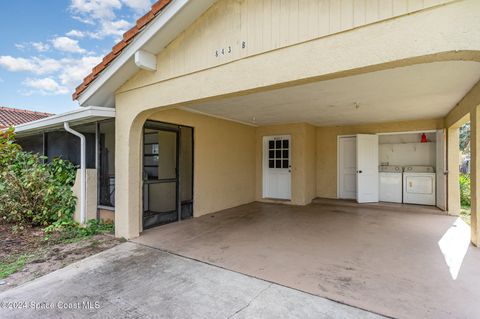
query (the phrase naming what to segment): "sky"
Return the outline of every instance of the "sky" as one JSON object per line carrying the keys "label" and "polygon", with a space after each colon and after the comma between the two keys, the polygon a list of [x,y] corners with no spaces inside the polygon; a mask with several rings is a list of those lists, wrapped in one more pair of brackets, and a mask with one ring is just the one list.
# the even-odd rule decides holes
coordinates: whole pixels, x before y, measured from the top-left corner
{"label": "sky", "polygon": [[149,10],[153,0],[17,0],[13,1],[0,1],[0,32],[2,41],[0,41],[0,106],[12,107],[52,113],[60,113],[75,109],[79,104],[71,98],[74,90],[90,72],[121,38],[124,32],[128,30],[145,12]]}

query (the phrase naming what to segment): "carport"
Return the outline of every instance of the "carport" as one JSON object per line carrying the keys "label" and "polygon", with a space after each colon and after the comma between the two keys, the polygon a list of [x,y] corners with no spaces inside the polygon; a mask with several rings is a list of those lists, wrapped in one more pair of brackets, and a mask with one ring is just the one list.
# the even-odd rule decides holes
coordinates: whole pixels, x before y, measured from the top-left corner
{"label": "carport", "polygon": [[[478,293],[470,288],[478,286],[478,251],[469,251],[469,229],[453,216],[459,213],[457,161],[453,153],[459,120],[470,115],[472,124],[472,243],[479,245],[480,184],[479,161],[480,85],[478,1],[451,1],[432,6],[420,1],[421,9],[405,10],[363,1],[345,1],[312,10],[319,1],[311,1],[312,6],[264,6],[263,1],[160,1],[132,28],[76,90],[74,97],[82,106],[97,105],[116,108],[115,157],[115,235],[149,245],[378,312],[403,317],[478,317]],[[422,136],[422,132],[437,133],[437,179],[436,205],[445,210],[380,205],[364,206],[317,202],[316,198],[340,198],[336,139],[345,135],[369,135],[371,148],[357,146],[357,166],[351,165],[350,186],[357,180],[356,198],[360,201],[376,201],[378,177],[377,134],[409,132]],[[173,218],[180,222],[147,230]],[[197,218],[183,220],[184,206],[189,215]],[[368,164],[368,171],[359,165],[358,157]],[[190,136],[188,144],[181,142],[181,136]],[[170,150],[164,158],[161,148]],[[182,135],[182,128],[193,131]]]}
{"label": "carport", "polygon": [[[147,214],[173,214],[177,217],[184,214],[178,210],[188,211],[189,216],[197,217],[255,201],[281,203],[295,205],[307,205],[315,198],[350,198],[362,202],[359,196],[369,192],[377,196],[365,196],[363,202],[379,202],[378,167],[384,162],[379,155],[379,136],[408,135],[413,139],[408,146],[412,155],[403,156],[404,162],[396,165],[430,165],[435,176],[432,194],[435,200],[429,205],[435,205],[451,215],[459,215],[459,196],[452,185],[447,191],[447,164],[454,170],[455,162],[447,160],[445,118],[455,104],[465,96],[479,79],[480,63],[467,61],[437,61],[390,68],[348,76],[322,80],[197,102],[182,103],[176,106],[150,109],[141,113],[134,122],[135,131],[130,140],[135,169],[128,169],[129,182],[117,185],[132,187],[145,183],[145,172],[153,165],[152,179],[159,183],[161,172],[169,172],[170,189],[149,194],[149,198],[168,198],[172,202],[166,210],[159,204]],[[150,141],[141,136],[148,133],[150,123],[171,128],[191,128],[193,137],[174,147],[167,155],[150,151]],[[374,138],[367,147],[357,146],[353,153],[343,156],[351,162],[349,180],[353,196],[343,196],[341,189],[346,176],[340,173],[341,162],[339,137],[360,135]],[[120,215],[118,227],[128,226],[141,231],[151,226],[144,223],[146,207],[155,207],[145,200],[145,188],[126,193],[132,200],[132,208],[128,212],[132,223],[126,224]],[[400,152],[405,152],[405,139],[382,147],[383,152]],[[165,150],[170,147],[154,131],[155,147]],[[189,165],[179,165],[180,174],[176,173],[171,161],[174,157],[179,164],[183,159],[189,159]],[[458,176],[453,173],[448,176],[450,182],[458,184]],[[430,143],[421,143],[420,138],[426,132]],[[374,183],[360,182],[364,175]],[[174,186],[178,187],[176,197],[183,197],[175,202]],[[183,170],[188,178],[179,180]],[[428,145],[426,156],[419,155]],[[369,173],[360,161],[369,165]],[[426,160],[412,163],[423,156]],[[153,164],[150,158],[152,155],[157,159]],[[143,172],[143,178],[139,178],[138,170]],[[188,202],[189,207],[185,208],[184,202]]]}
{"label": "carport", "polygon": [[[479,246],[480,186],[479,161],[480,85],[478,1],[418,1],[418,6],[397,6],[397,2],[333,1],[336,5],[319,6],[319,1],[277,3],[274,7],[270,1],[159,1],[124,37],[81,84],[73,95],[82,106],[99,105],[116,109],[115,156],[115,235],[162,249],[388,315],[404,317],[479,317],[477,302],[480,296],[472,287],[478,287],[478,252],[469,248],[469,228],[456,219],[459,212],[457,130],[458,121],[470,115],[472,126],[472,244]],[[378,202],[378,134],[413,133],[417,145],[425,132],[436,136],[436,160],[429,173],[438,175],[428,191],[436,200],[427,202],[443,209],[374,204],[360,205],[341,202],[318,202],[318,198],[340,198],[338,137],[368,135],[370,147],[356,147],[355,165],[350,165],[349,186],[356,185],[356,200]],[[166,221],[180,221],[155,228]]]}
{"label": "carport", "polygon": [[403,318],[475,318],[480,316],[480,310],[478,306],[480,278],[480,252],[470,245],[470,230],[459,218],[450,216],[436,209],[417,206],[374,204],[365,206],[348,201],[316,199],[311,205],[301,207],[264,203],[252,203],[201,217],[159,227],[145,231],[135,242],[293,288],[388,316]]}
{"label": "carport", "polygon": [[[384,133],[442,131],[445,140],[445,121],[454,106],[477,90],[480,64],[466,61],[438,61],[388,69],[239,95],[145,112],[142,119],[192,127],[194,131],[194,159],[193,216],[197,218],[142,231],[135,242],[293,288],[388,316],[404,318],[467,318],[480,316],[477,304],[480,294],[475,288],[480,284],[480,253],[470,245],[471,235],[470,227],[457,217],[458,197],[454,188],[458,183],[458,174],[445,175],[446,167],[437,166],[439,177],[454,185],[440,195],[447,197],[448,207],[376,203],[361,204],[338,199],[338,136],[361,134],[372,136]],[[274,169],[288,170],[291,186],[273,196],[264,190],[267,182],[279,186],[283,180],[265,178],[265,171],[271,168],[272,152]],[[446,164],[454,171],[455,160]]]}

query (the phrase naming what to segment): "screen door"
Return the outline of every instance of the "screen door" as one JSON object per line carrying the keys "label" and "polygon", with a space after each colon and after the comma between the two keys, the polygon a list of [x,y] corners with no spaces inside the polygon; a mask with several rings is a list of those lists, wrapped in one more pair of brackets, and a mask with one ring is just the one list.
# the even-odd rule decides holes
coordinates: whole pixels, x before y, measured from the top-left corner
{"label": "screen door", "polygon": [[143,144],[143,225],[144,229],[192,217],[193,213],[193,128],[163,123],[149,121],[144,125]]}

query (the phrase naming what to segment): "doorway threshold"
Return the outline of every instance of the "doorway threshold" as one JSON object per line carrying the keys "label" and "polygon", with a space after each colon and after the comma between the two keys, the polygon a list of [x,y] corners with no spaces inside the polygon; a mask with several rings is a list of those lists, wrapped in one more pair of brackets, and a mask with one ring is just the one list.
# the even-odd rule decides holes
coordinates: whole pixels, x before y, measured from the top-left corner
{"label": "doorway threshold", "polygon": [[267,198],[263,198],[259,200],[258,201],[258,202],[269,203],[276,204],[293,205],[294,205],[291,200],[292,199],[285,199]]}

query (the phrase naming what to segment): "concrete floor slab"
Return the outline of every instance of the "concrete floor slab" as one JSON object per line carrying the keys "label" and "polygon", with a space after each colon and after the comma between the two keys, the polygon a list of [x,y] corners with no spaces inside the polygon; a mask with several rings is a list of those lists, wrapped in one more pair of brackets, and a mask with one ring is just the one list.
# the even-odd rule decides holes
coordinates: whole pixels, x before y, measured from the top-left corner
{"label": "concrete floor slab", "polygon": [[260,203],[254,203],[197,218],[163,226],[143,232],[135,241],[147,245],[303,291],[392,317],[406,318],[480,318],[480,288],[480,251],[469,244],[469,228],[458,218],[440,214],[432,209],[387,205],[362,206],[335,202],[324,202],[303,207]]}
{"label": "concrete floor slab", "polygon": [[[0,318],[207,318],[314,318],[379,319],[383,317],[358,309],[230,271],[167,253],[134,243],[125,243],[111,249],[73,264],[26,284],[0,294]],[[16,302],[19,309],[8,309],[9,302]],[[35,306],[45,308],[48,304],[51,309],[35,309]],[[60,309],[66,306],[72,309]],[[88,304],[92,308],[84,308]]]}

